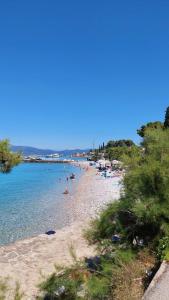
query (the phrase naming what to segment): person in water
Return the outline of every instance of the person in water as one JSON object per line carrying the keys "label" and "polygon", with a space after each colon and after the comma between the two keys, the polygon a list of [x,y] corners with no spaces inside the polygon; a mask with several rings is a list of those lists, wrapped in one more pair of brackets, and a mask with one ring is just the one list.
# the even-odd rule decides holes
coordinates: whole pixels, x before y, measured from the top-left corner
{"label": "person in water", "polygon": [[68,188],[67,187],[63,193],[64,194],[69,194]]}

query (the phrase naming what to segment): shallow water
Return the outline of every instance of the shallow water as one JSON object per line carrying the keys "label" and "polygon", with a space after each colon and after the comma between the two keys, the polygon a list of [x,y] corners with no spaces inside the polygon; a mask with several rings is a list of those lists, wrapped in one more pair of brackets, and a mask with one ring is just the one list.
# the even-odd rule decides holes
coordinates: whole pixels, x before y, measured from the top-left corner
{"label": "shallow water", "polygon": [[[10,174],[0,174],[0,243],[1,245],[13,242],[20,239],[43,233],[48,230],[53,228],[57,229],[69,224],[69,218],[67,213],[64,209],[64,205],[66,201],[71,201],[71,197],[67,195],[63,195],[63,192],[67,186],[71,195],[76,186],[78,180],[82,172],[79,168],[69,164],[24,163],[14,168]],[[72,172],[76,174],[76,180],[67,182],[66,178],[69,177]]]}

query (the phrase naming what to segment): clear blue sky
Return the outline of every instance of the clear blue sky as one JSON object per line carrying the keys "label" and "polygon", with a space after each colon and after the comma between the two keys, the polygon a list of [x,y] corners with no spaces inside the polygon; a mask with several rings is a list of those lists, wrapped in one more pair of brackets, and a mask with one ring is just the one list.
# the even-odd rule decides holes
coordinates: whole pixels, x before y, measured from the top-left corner
{"label": "clear blue sky", "polygon": [[163,0],[115,0],[31,0],[27,1],[19,0],[1,1],[0,16],[0,138],[8,137],[14,145],[27,145],[57,149],[83,147],[91,147],[93,141],[97,144],[110,139],[131,138],[138,142],[136,130],[139,126],[149,121],[162,120],[166,108],[169,104],[169,0]]}

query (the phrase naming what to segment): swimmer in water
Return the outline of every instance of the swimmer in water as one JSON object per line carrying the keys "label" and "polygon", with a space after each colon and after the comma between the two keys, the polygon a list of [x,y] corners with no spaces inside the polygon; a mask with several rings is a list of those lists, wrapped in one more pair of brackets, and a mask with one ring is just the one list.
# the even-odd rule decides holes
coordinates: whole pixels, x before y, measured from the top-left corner
{"label": "swimmer in water", "polygon": [[69,194],[69,192],[67,188],[66,188],[64,192],[62,193],[65,194]]}

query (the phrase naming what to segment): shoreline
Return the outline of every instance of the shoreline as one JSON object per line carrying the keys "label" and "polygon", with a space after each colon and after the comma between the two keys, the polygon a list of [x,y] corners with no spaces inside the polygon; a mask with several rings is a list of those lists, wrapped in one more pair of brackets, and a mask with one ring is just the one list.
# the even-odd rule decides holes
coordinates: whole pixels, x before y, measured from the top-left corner
{"label": "shoreline", "polygon": [[[70,247],[73,246],[78,259],[93,255],[95,252],[94,246],[88,246],[83,237],[83,229],[87,227],[91,218],[95,217],[97,214],[106,204],[114,199],[118,199],[120,188],[117,184],[119,180],[113,178],[109,179],[105,179],[95,174],[98,172],[92,167],[88,167],[88,171],[84,172],[79,181],[76,188],[75,193],[66,204],[65,209],[70,212],[70,225],[64,227],[56,231],[55,235],[48,236],[45,234],[41,234],[37,236],[22,240],[17,241],[11,244],[0,247],[0,278],[9,277],[8,282],[10,289],[8,299],[12,296],[16,281],[20,282],[21,289],[24,293],[23,299],[26,300],[35,299],[37,291],[37,285],[42,281],[44,276],[46,276],[55,271],[54,264],[68,265],[72,263],[72,258],[70,254]],[[84,169],[89,163],[82,163],[81,161],[80,166]]]}
{"label": "shoreline", "polygon": [[[69,164],[63,164],[59,166],[55,164],[50,166],[46,165],[28,164],[22,164],[7,176],[1,175],[0,188],[1,192],[0,201],[0,209],[1,213],[0,216],[1,222],[0,239],[0,246],[3,246],[15,243],[15,241],[21,240],[37,236],[55,228],[57,230],[65,226],[69,225],[69,217],[65,212],[65,203],[70,201],[75,191],[81,176],[83,176],[84,171],[76,166]],[[69,178],[72,173],[76,175],[76,180],[70,180]],[[64,195],[63,193],[67,187],[69,191],[69,195]]]}

